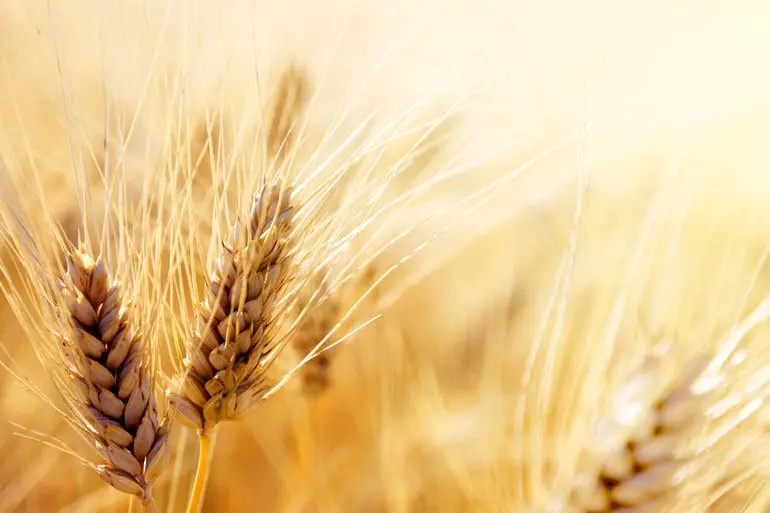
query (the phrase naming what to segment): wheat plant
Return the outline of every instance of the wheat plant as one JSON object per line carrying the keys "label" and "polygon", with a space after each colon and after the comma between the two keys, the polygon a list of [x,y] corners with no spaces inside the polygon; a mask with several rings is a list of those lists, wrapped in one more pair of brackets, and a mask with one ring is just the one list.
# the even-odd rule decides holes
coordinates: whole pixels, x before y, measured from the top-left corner
{"label": "wheat plant", "polygon": [[631,1],[523,2],[337,0],[138,2],[8,0],[0,3],[0,386],[0,512],[206,511],[322,512],[709,513],[768,511],[768,452],[768,295],[770,83],[766,2]]}
{"label": "wheat plant", "polygon": [[[2,211],[4,248],[12,255],[12,261],[1,265],[4,292],[12,309],[23,324],[25,333],[56,388],[59,401],[43,391],[44,387],[29,380],[11,359],[5,366],[51,407],[78,433],[89,449],[75,449],[54,438],[30,430],[29,435],[68,453],[95,470],[99,476],[117,490],[136,497],[152,511],[157,511],[152,492],[154,482],[166,463],[169,453],[169,422],[158,406],[158,364],[152,336],[144,331],[144,316],[135,312],[136,284],[125,284],[113,275],[107,261],[110,254],[126,258],[125,232],[95,253],[89,236],[89,226],[82,227],[86,237],[77,247],[63,238],[64,232],[51,221],[36,225],[26,214],[20,202],[10,201],[12,192],[26,187],[32,195],[35,187],[3,167],[6,199]],[[124,229],[124,218],[113,229]]]}

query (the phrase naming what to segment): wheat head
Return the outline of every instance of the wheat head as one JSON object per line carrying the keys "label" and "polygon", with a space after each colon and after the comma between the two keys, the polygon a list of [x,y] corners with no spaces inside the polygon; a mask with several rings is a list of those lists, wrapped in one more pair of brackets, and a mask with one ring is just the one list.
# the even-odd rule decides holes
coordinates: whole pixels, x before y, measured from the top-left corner
{"label": "wheat head", "polygon": [[103,258],[94,258],[86,252],[75,250],[69,255],[67,275],[60,283],[61,291],[68,309],[72,338],[62,337],[69,360],[62,363],[69,366],[71,378],[80,392],[80,404],[70,403],[76,414],[84,419],[88,434],[103,461],[94,468],[104,480],[120,491],[138,496],[145,501],[150,501],[152,481],[157,476],[168,453],[169,426],[165,419],[159,419],[154,391],[154,379],[145,357],[143,341],[131,324],[128,306],[121,294],[121,284],[110,275]]}
{"label": "wheat head", "polygon": [[[717,481],[730,479],[731,460],[718,446],[724,443],[737,447],[740,434],[747,435],[741,424],[755,413],[758,404],[750,394],[758,391],[754,373],[754,385],[744,389],[735,370],[716,364],[717,358],[704,354],[693,355],[684,366],[673,365],[671,356],[662,351],[648,356],[642,365],[618,391],[608,414],[596,424],[595,438],[584,452],[584,470],[577,472],[569,503],[570,511],[585,513],[638,513],[669,510],[677,504],[708,504],[709,489],[716,489]],[[719,460],[723,468],[710,472],[706,469],[713,459]],[[754,425],[748,431],[755,437],[758,433]],[[588,472],[585,468],[599,469]]]}
{"label": "wheat head", "polygon": [[179,391],[171,393],[171,401],[186,423],[204,432],[210,431],[217,423],[242,415],[264,392],[264,370],[281,346],[276,344],[273,322],[276,316],[276,305],[288,283],[292,267],[290,240],[294,208],[291,202],[291,189],[278,186],[264,188],[255,197],[246,226],[234,226],[232,242],[222,244],[218,262],[210,277],[206,298],[200,309],[197,333],[189,340]]}
{"label": "wheat head", "polygon": [[613,414],[599,422],[602,434],[601,443],[607,452],[600,464],[599,475],[579,475],[571,500],[580,512],[617,512],[646,511],[652,506],[660,508],[660,503],[682,480],[684,463],[675,456],[677,445],[682,442],[679,431],[683,423],[698,421],[692,417],[698,414],[698,409],[690,407],[694,399],[686,390],[696,376],[685,378],[676,391],[666,394],[661,388],[665,381],[661,377],[660,361],[651,357],[630,381],[618,391]]}

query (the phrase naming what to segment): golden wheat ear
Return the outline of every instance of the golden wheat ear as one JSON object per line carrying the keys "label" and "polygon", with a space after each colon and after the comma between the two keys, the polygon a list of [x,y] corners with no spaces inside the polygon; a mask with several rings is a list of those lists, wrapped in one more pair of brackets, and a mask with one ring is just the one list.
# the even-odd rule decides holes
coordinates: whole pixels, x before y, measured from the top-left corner
{"label": "golden wheat ear", "polygon": [[[713,489],[719,480],[730,476],[731,467],[741,456],[738,447],[753,429],[746,421],[754,416],[760,394],[756,387],[757,376],[751,372],[746,386],[734,367],[715,365],[716,359],[703,355],[694,356],[684,367],[671,364],[672,358],[664,354],[656,354],[649,357],[615,397],[610,413],[598,423],[594,443],[586,449],[569,499],[571,511],[587,513],[628,513],[676,511],[684,504],[699,503],[705,490]],[[722,459],[715,467],[713,462]]]}
{"label": "golden wheat ear", "polygon": [[171,393],[170,400],[184,422],[204,433],[209,432],[220,422],[236,418],[246,412],[265,393],[264,378],[267,364],[281,348],[276,342],[274,326],[277,315],[276,304],[282,297],[293,269],[290,239],[295,209],[292,204],[290,189],[278,186],[264,189],[256,195],[246,226],[235,226],[232,244],[223,242],[216,266],[210,276],[206,298],[200,307],[197,331],[188,344],[178,390]]}
{"label": "golden wheat ear", "polygon": [[292,242],[295,208],[292,202],[292,189],[279,185],[263,187],[255,197],[246,223],[233,226],[232,241],[222,243],[217,263],[209,277],[206,298],[199,308],[197,331],[188,341],[181,375],[175,379],[174,390],[169,392],[169,402],[184,423],[198,430],[200,443],[198,467],[188,505],[188,513],[199,513],[207,484],[213,432],[218,423],[241,417],[254,405],[261,401],[269,387],[265,384],[265,374],[287,342],[277,334],[277,319],[282,316],[281,304],[294,273]]}
{"label": "golden wheat ear", "polygon": [[145,343],[132,324],[127,303],[122,296],[120,284],[110,274],[104,261],[81,250],[74,250],[69,255],[66,275],[60,280],[60,290],[68,311],[69,334],[62,336],[64,363],[68,369],[75,394],[67,400],[77,419],[82,419],[82,430],[103,461],[93,465],[102,478],[119,491],[136,496],[151,505],[151,486],[168,456],[168,424],[165,418],[159,419],[154,387],[153,367],[148,360]]}
{"label": "golden wheat ear", "polygon": [[596,452],[588,450],[587,459],[597,458],[598,473],[589,472],[579,475],[571,496],[571,503],[576,512],[627,512],[660,510],[667,496],[673,492],[683,479],[684,461],[677,457],[676,450],[681,440],[682,422],[697,422],[698,401],[687,391],[697,374],[684,378],[676,389],[668,394],[664,389],[667,381],[660,358],[650,357],[620,391],[613,404],[612,413],[599,422],[597,441],[601,445]]}
{"label": "golden wheat ear", "polygon": [[300,321],[291,339],[293,348],[300,359],[304,358],[312,353],[317,353],[314,357],[301,366],[298,372],[301,380],[304,393],[311,397],[322,393],[329,388],[331,381],[331,365],[335,349],[324,349],[332,344],[328,339],[339,320],[341,309],[341,302],[338,292],[330,292],[325,279],[325,273],[317,271],[305,285],[298,295],[295,307],[295,316]]}
{"label": "golden wheat ear", "polygon": [[267,123],[266,139],[267,153],[274,161],[275,165],[281,166],[291,152],[296,150],[296,140],[301,130],[300,124],[310,99],[310,81],[304,69],[294,62],[288,66],[282,73],[278,84],[269,104],[268,111],[272,114]]}

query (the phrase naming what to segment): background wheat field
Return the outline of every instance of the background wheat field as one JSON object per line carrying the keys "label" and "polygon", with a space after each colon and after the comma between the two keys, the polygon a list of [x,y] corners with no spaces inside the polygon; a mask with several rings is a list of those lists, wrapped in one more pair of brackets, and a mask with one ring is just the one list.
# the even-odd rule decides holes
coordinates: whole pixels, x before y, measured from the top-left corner
{"label": "background wheat field", "polygon": [[[290,312],[283,317],[287,342],[266,378],[272,392],[243,419],[218,425],[202,511],[279,513],[533,512],[770,512],[769,461],[770,292],[770,4],[763,1],[453,0],[207,1],[0,0],[0,450],[0,512],[138,512],[143,505],[104,483],[86,462],[100,458],[68,422],[50,356],[56,340],[47,300],[33,293],[46,279],[30,271],[30,246],[52,263],[69,244],[96,240],[124,285],[158,374],[154,384],[160,410],[172,419],[168,460],[152,487],[157,512],[185,512],[198,460],[198,439],[168,404],[211,269],[230,229],[265,179],[295,184],[301,237],[296,260],[304,289],[292,297],[308,322],[292,332]],[[300,302],[309,289],[325,301]]]}

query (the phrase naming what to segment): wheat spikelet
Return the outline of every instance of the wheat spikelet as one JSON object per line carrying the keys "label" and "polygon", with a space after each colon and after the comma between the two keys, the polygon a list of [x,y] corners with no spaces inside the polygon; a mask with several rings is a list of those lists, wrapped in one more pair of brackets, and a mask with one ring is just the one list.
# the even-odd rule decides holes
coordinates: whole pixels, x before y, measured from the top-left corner
{"label": "wheat spikelet", "polygon": [[165,419],[159,419],[153,388],[153,377],[145,357],[143,341],[130,322],[128,306],[121,295],[121,286],[109,273],[103,258],[94,259],[87,251],[75,250],[69,255],[67,274],[60,283],[61,292],[68,309],[72,338],[63,337],[70,376],[79,392],[79,405],[70,400],[70,405],[76,409],[76,414],[86,420],[87,433],[103,461],[94,468],[104,480],[122,492],[139,496],[143,501],[151,501],[151,485],[168,453],[168,426]]}
{"label": "wheat spikelet", "polygon": [[276,316],[276,304],[289,281],[292,264],[289,242],[294,211],[291,201],[291,189],[276,186],[264,189],[255,196],[247,226],[235,226],[232,244],[223,243],[215,270],[211,273],[208,288],[208,296],[200,307],[198,331],[189,342],[179,391],[171,394],[171,401],[186,423],[206,433],[218,423],[242,415],[264,392],[264,367],[280,348],[275,344],[273,323]]}

